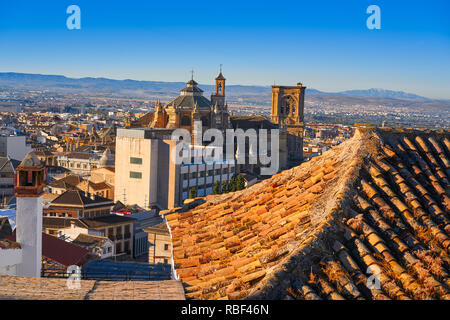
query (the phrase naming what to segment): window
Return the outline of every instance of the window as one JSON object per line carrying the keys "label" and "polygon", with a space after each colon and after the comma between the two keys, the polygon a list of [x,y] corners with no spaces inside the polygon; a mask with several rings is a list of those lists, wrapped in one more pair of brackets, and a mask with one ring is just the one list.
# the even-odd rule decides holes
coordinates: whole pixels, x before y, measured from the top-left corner
{"label": "window", "polygon": [[164,259],[164,264],[168,264],[168,259]]}
{"label": "window", "polygon": [[130,178],[136,179],[140,179],[142,178],[142,174],[143,173],[139,172],[130,171]]}
{"label": "window", "polygon": [[133,164],[140,164],[138,165],[142,164],[142,158],[132,157],[130,157],[130,163]]}
{"label": "window", "polygon": [[165,251],[169,250],[169,245],[168,244],[164,244],[164,249]]}

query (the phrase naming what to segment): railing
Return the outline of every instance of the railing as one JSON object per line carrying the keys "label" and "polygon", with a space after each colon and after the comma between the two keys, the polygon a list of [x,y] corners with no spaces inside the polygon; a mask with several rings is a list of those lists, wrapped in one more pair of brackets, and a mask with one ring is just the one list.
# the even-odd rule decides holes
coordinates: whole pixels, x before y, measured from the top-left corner
{"label": "railing", "polygon": [[[170,280],[170,268],[167,268],[167,270],[163,270],[141,271],[133,271],[111,272],[102,272],[86,270],[87,271],[82,270],[80,276],[80,280],[91,280],[114,281],[149,281]],[[66,272],[67,271],[59,270],[46,269],[41,271],[41,277],[48,278],[63,278],[67,279],[71,274]]]}

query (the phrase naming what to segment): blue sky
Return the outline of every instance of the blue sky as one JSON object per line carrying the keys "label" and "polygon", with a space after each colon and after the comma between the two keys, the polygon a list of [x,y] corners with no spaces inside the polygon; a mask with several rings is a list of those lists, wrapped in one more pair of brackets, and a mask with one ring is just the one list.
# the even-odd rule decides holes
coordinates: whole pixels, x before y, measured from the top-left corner
{"label": "blue sky", "polygon": [[[201,83],[211,83],[218,72],[219,64],[223,64],[224,74],[230,84],[269,85],[273,83],[291,85],[301,81],[308,87],[326,91],[337,91],[351,89],[381,88],[406,91],[434,98],[450,98],[450,1],[379,0],[313,1],[247,1],[243,0],[211,1],[198,0],[192,1],[127,1],[81,0],[29,1],[0,1],[0,71],[52,74],[61,74],[72,77],[105,77],[119,79],[185,81],[189,78],[191,68],[195,69],[195,79]],[[71,3],[81,7],[81,30],[68,30],[66,26],[66,9]],[[366,8],[373,3],[381,8],[381,30],[368,30]]]}

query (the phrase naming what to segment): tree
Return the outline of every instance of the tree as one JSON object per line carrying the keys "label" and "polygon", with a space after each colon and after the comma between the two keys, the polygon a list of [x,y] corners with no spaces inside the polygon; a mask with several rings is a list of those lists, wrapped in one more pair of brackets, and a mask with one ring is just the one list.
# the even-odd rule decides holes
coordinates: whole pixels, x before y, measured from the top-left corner
{"label": "tree", "polygon": [[236,179],[236,175],[234,175],[229,183],[228,190],[230,192],[235,192],[237,190]]}
{"label": "tree", "polygon": [[197,197],[197,187],[194,187],[190,189],[190,198],[194,198]]}
{"label": "tree", "polygon": [[224,194],[229,192],[229,187],[227,182],[223,182],[222,185],[222,192],[220,193]]}
{"label": "tree", "polygon": [[238,174],[236,177],[236,190],[243,190],[245,187],[245,182],[244,178],[242,174]]}
{"label": "tree", "polygon": [[221,192],[221,187],[220,182],[221,181],[217,180],[213,187],[212,192],[212,194],[217,195],[215,194],[220,194]]}

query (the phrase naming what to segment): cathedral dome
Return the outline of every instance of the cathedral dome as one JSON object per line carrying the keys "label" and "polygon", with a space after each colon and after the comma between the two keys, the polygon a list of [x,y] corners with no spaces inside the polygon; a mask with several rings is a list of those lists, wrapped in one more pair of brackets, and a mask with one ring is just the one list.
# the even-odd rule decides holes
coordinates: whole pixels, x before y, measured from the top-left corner
{"label": "cathedral dome", "polygon": [[167,107],[172,108],[179,109],[192,110],[194,107],[196,104],[199,110],[209,111],[211,108],[211,103],[208,99],[203,96],[203,90],[198,87],[198,83],[192,79],[186,83],[186,87],[181,90],[179,96],[167,104]]}

